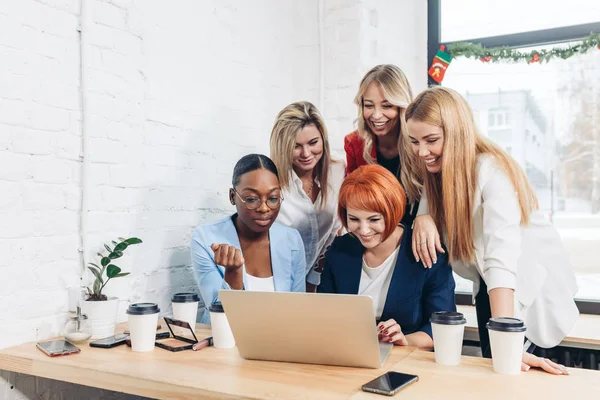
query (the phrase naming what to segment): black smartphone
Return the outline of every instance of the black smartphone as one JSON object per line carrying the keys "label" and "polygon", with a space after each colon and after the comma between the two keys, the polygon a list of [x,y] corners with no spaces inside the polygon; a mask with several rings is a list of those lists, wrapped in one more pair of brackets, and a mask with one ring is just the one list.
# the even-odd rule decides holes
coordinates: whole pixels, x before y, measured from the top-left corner
{"label": "black smartphone", "polygon": [[37,343],[36,347],[47,355],[52,357],[65,355],[79,353],[80,349],[67,341],[63,340],[54,340],[56,341],[43,342]]}
{"label": "black smartphone", "polygon": [[125,344],[127,339],[129,335],[123,334],[119,334],[112,336],[94,341],[89,343],[90,347],[107,348],[112,348],[121,345]]}
{"label": "black smartphone", "polygon": [[391,371],[373,380],[362,386],[362,391],[369,392],[391,396],[395,395],[401,389],[414,382],[418,381],[418,376]]}

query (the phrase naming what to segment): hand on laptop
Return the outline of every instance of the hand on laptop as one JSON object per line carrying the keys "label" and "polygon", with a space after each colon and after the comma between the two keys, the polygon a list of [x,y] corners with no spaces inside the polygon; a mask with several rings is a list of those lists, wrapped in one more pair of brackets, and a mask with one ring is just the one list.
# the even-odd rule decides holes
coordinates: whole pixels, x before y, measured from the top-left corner
{"label": "hand on laptop", "polygon": [[380,322],[378,326],[378,337],[380,341],[385,342],[390,342],[396,345],[407,346],[408,342],[405,336],[402,332],[400,325],[393,319],[390,319],[384,322]]}
{"label": "hand on laptop", "polygon": [[244,259],[240,250],[233,246],[225,244],[221,244],[213,243],[211,247],[215,254],[214,260],[216,264],[222,266],[226,268],[237,268],[241,267],[245,263]]}

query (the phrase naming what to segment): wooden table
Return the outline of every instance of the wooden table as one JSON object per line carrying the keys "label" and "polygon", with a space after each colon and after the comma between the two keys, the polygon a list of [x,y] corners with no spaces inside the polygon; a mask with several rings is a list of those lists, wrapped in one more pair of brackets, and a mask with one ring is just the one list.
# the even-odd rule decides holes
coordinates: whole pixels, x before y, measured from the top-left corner
{"label": "wooden table", "polygon": [[[368,398],[382,400],[381,396],[360,392],[361,385],[389,370],[418,374],[421,381],[400,392],[411,398],[449,398],[453,396],[463,399],[478,398],[485,394],[486,398],[507,398],[507,394],[517,393],[510,387],[518,384],[521,388],[518,397],[522,397],[523,393],[540,394],[567,394],[600,392],[600,372],[574,369],[571,377],[551,376],[538,371],[531,371],[516,377],[503,376],[493,373],[489,359],[464,357],[461,367],[446,367],[435,364],[433,354],[406,347],[395,347],[382,369],[366,369],[245,360],[239,356],[237,349],[223,349],[207,348],[197,352],[187,351],[174,353],[158,348],[148,353],[134,353],[126,346],[109,349],[90,348],[87,344],[80,345],[81,354],[50,358],[37,349],[33,342],[0,351],[0,369],[154,398],[196,399],[201,398],[222,399],[245,398],[327,399]],[[209,326],[198,325],[196,332],[199,339],[210,335]]]}
{"label": "wooden table", "polygon": [[[560,344],[560,346],[575,348],[583,348],[593,350],[600,350],[600,315],[580,314],[572,331]],[[457,306],[457,310],[465,315],[467,322],[465,329],[465,340],[479,341],[476,312],[474,306]]]}
{"label": "wooden table", "polygon": [[[566,400],[596,398],[600,392],[600,372],[596,371],[579,369],[571,369],[571,376],[555,376],[536,370],[531,370],[516,376],[501,375],[493,372],[491,365],[491,360],[475,357],[463,357],[460,366],[450,367],[436,364],[434,360],[434,354],[429,352],[415,351],[394,366],[393,370],[419,375],[419,382],[411,385],[400,392],[397,396],[409,399],[504,399],[562,399]],[[383,397],[362,392],[354,395],[353,400],[363,399],[380,400]]]}

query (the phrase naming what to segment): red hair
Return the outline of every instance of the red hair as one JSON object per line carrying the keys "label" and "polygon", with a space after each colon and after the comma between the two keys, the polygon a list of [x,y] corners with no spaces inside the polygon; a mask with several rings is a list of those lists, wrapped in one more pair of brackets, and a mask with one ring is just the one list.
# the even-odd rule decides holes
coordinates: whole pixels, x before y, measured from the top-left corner
{"label": "red hair", "polygon": [[385,226],[383,234],[383,240],[387,239],[398,225],[404,215],[406,204],[406,194],[398,180],[392,173],[380,165],[373,164],[361,166],[346,177],[340,188],[338,207],[338,215],[344,227],[348,230],[347,217],[347,207],[361,210],[377,212],[383,215]]}

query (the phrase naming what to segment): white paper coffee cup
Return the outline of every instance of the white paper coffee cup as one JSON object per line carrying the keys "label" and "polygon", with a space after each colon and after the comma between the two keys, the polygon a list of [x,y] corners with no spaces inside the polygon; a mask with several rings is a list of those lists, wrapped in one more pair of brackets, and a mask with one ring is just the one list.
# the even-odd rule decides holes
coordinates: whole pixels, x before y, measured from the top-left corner
{"label": "white paper coffee cup", "polygon": [[132,351],[139,352],[144,352],[153,351],[155,344],[158,319],[160,310],[157,304],[153,303],[137,303],[129,305],[127,312],[128,316],[128,323],[130,334]]}
{"label": "white paper coffee cup", "polygon": [[506,318],[491,318],[486,325],[489,334],[493,365],[494,371],[501,374],[514,375],[520,375],[526,327],[521,319],[504,317]]}
{"label": "white paper coffee cup", "polygon": [[177,320],[188,322],[192,330],[195,330],[199,300],[199,296],[195,293],[178,293],[173,296],[172,301],[173,318]]}
{"label": "white paper coffee cup", "polygon": [[430,318],[433,336],[435,357],[436,363],[451,366],[459,365],[461,360],[464,331],[466,320],[461,312],[454,312],[440,311],[432,314]]}
{"label": "white paper coffee cup", "polygon": [[213,340],[213,346],[216,348],[231,348],[235,346],[235,340],[228,322],[227,317],[220,302],[216,302],[211,305],[209,309],[210,315]]}

